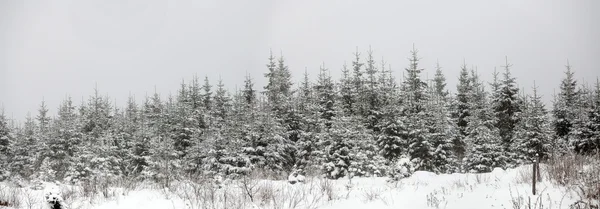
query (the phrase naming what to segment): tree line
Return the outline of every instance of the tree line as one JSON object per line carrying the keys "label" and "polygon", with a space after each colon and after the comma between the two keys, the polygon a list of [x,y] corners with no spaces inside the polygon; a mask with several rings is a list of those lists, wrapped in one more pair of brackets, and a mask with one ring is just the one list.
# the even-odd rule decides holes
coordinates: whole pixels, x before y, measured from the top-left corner
{"label": "tree line", "polygon": [[413,48],[402,79],[395,78],[385,61],[376,61],[370,48],[364,55],[356,51],[350,65],[343,65],[340,80],[333,80],[327,67],[321,66],[316,80],[311,80],[306,72],[300,84],[293,84],[290,70],[283,56],[268,58],[264,77],[268,80],[265,87],[256,87],[251,76],[247,74],[242,89],[229,93],[220,79],[214,85],[207,77],[202,81],[197,77],[182,82],[176,94],[163,97],[157,93],[145,97],[140,105],[132,95],[124,107],[113,106],[109,97],[100,95],[98,89],[87,100],[76,106],[69,96],[59,105],[57,116],[50,116],[43,100],[35,116],[28,115],[24,123],[11,126],[4,114],[0,115],[0,179],[18,176],[29,179],[60,180],[75,182],[99,178],[131,177],[164,181],[195,175],[225,175],[233,177],[261,171],[282,175],[296,168],[312,172],[334,179],[351,174],[355,176],[389,175],[399,158],[409,158],[416,169],[438,173],[471,172],[490,172],[494,167],[511,168],[539,158],[545,160],[570,152],[586,155],[600,151],[600,82],[593,87],[578,83],[569,63],[551,108],[545,106],[535,84],[530,95],[517,88],[517,79],[510,74],[512,66],[507,60],[500,72],[494,70],[492,82],[483,81],[476,70],[462,65],[455,92],[450,94],[442,68],[437,64],[434,79],[424,80],[418,51]]}

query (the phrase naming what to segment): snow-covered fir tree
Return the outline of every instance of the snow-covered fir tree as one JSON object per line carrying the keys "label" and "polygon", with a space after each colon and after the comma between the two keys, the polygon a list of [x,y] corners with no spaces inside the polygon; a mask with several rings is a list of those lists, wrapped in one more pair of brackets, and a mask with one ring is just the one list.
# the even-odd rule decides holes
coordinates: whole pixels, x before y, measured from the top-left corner
{"label": "snow-covered fir tree", "polygon": [[497,127],[495,127],[496,121],[492,110],[486,97],[482,97],[485,98],[479,102],[484,108],[477,109],[473,111],[471,116],[468,118],[470,126],[467,138],[466,139],[470,144],[464,163],[464,170],[470,172],[490,172],[496,167],[504,168],[505,166],[506,158],[503,153],[503,150]]}
{"label": "snow-covered fir tree", "polygon": [[286,141],[280,144],[282,147],[279,154],[283,156],[285,160],[282,166],[287,170],[291,169],[294,165],[296,160],[296,148],[293,143],[297,142],[301,133],[301,120],[295,108],[292,100],[294,92],[292,88],[291,73],[287,65],[283,56],[278,58],[276,67],[273,70],[274,63],[273,65],[274,59],[272,52],[267,65],[268,71],[265,75],[268,81],[267,85],[264,87],[267,100],[268,111],[273,113],[273,119],[284,132],[282,136]]}
{"label": "snow-covered fir tree", "polygon": [[433,81],[434,81],[433,85],[435,90],[435,94],[438,98],[443,100],[443,102],[447,102],[449,94],[449,92],[447,88],[446,87],[447,83],[446,82],[446,78],[439,63],[440,62],[436,62],[436,70],[435,72]]}
{"label": "snow-covered fir tree", "polygon": [[592,106],[588,113],[588,120],[585,125],[585,132],[589,133],[589,137],[586,141],[581,141],[580,144],[581,152],[587,154],[592,154],[600,151],[600,80],[597,79],[595,85],[593,101]]}
{"label": "snow-covered fir tree", "polygon": [[597,138],[597,115],[596,117],[597,107],[596,103],[597,98],[598,84],[596,84],[596,89],[592,90],[590,87],[582,85],[579,89],[579,98],[577,101],[578,105],[574,108],[575,118],[572,124],[571,132],[569,135],[569,143],[573,148],[575,152],[582,154],[594,154],[598,147]]}
{"label": "snow-covered fir tree", "polygon": [[463,63],[460,73],[457,86],[457,91],[453,105],[452,116],[457,125],[458,133],[453,140],[453,151],[459,161],[460,161],[464,158],[467,147],[467,144],[465,139],[468,135],[468,128],[469,126],[467,118],[471,115],[472,107],[472,103],[473,87],[471,83],[472,80],[469,76],[469,72],[467,68],[466,63]]}
{"label": "snow-covered fir tree", "polygon": [[14,143],[10,144],[12,148],[10,148],[14,155],[12,159],[9,163],[11,172],[14,175],[19,175],[20,177],[27,178],[33,175],[36,169],[34,166],[36,162],[40,155],[39,153],[35,151],[38,147],[38,143],[39,143],[36,139],[36,132],[37,126],[34,119],[28,111],[23,127],[18,130],[16,138]]}
{"label": "snow-covered fir tree", "polygon": [[[580,94],[577,88],[577,82],[574,77],[574,73],[570,64],[567,61],[565,76],[562,80],[560,86],[560,91],[553,103],[554,107],[552,111],[554,120],[553,119],[554,132],[558,138],[556,144],[556,145],[561,147],[567,145],[571,141],[569,138],[571,131],[576,115],[575,109],[576,110]],[[556,148],[560,149],[559,147]]]}
{"label": "snow-covered fir tree", "polygon": [[432,118],[432,115],[428,113],[425,109],[429,99],[429,95],[427,93],[427,83],[420,78],[421,74],[424,69],[420,68],[419,63],[418,51],[413,47],[409,61],[410,62],[409,67],[405,69],[407,76],[403,84],[406,90],[405,94],[407,99],[407,108],[408,140],[408,154],[415,166],[415,170],[433,171],[432,152],[433,154],[433,144],[431,143],[427,127],[427,119]]}
{"label": "snow-covered fir tree", "polygon": [[526,97],[524,101],[524,105],[522,108],[521,121],[518,123],[516,140],[519,157],[521,159],[526,163],[541,159],[546,160],[550,157],[552,146],[551,140],[552,134],[552,129],[547,111],[541,97],[538,93],[537,87],[534,82],[533,94]]}
{"label": "snow-covered fir tree", "polygon": [[354,113],[353,107],[355,102],[355,99],[353,95],[353,88],[352,79],[350,76],[350,72],[346,64],[344,64],[341,72],[342,74],[340,80],[338,84],[338,88],[340,99],[340,101],[344,115],[353,115]]}
{"label": "snow-covered fir tree", "polygon": [[377,74],[381,74],[384,72],[380,72],[377,66],[373,56],[373,50],[369,49],[367,53],[367,57],[365,65],[365,69],[366,77],[364,84],[364,92],[361,97],[360,101],[362,102],[365,109],[365,114],[364,119],[367,127],[375,132],[379,132],[379,128],[377,125],[381,117],[381,113],[382,103],[381,99],[380,76]]}
{"label": "snow-covered fir tree", "polygon": [[453,151],[453,146],[452,141],[458,133],[458,130],[451,116],[448,92],[445,88],[446,85],[444,76],[438,63],[437,66],[436,75],[430,88],[428,88],[430,97],[426,107],[429,117],[427,123],[429,130],[429,137],[433,146],[432,160],[433,166],[433,171],[437,173],[447,173],[457,171],[458,166]]}
{"label": "snow-covered fir tree", "polygon": [[0,112],[0,181],[4,180],[10,176],[10,170],[9,163],[12,159],[11,143],[14,143],[14,136],[10,128],[3,109]]}
{"label": "snow-covered fir tree", "polygon": [[[53,170],[56,171],[56,176],[57,180],[62,180],[66,178],[65,180],[75,182],[90,176],[89,168],[85,161],[80,158],[85,153],[81,151],[84,147],[83,140],[84,140],[80,125],[79,125],[75,108],[70,97],[63,101],[58,110],[58,117],[55,122],[53,137],[47,142],[48,148],[48,152],[46,153],[47,159]],[[86,156],[91,158],[91,155]]]}
{"label": "snow-covered fir tree", "polygon": [[[498,101],[494,105],[494,110],[496,117],[496,126],[498,129],[500,137],[502,140],[502,146],[506,154],[508,159],[517,159],[516,152],[514,148],[515,127],[519,120],[518,116],[520,109],[518,98],[518,89],[516,86],[516,78],[512,77],[510,70],[511,66],[506,58],[506,64],[503,66],[505,70],[501,82],[501,87],[498,94]],[[514,166],[514,162],[508,162],[510,167]]]}
{"label": "snow-covered fir tree", "polygon": [[365,85],[366,81],[364,77],[364,69],[365,64],[361,60],[361,54],[358,50],[354,54],[354,59],[352,62],[352,68],[350,85],[352,101],[353,101],[352,112],[356,115],[364,117],[366,115],[367,107],[366,101],[364,100],[365,92]]}

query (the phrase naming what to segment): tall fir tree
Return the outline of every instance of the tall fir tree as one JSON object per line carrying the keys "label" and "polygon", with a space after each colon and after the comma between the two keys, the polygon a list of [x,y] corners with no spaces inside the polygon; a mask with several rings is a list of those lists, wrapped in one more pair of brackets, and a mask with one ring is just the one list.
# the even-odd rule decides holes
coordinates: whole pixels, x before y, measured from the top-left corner
{"label": "tall fir tree", "polygon": [[447,102],[449,92],[446,88],[446,80],[445,76],[442,71],[442,67],[439,64],[439,62],[436,62],[436,69],[433,81],[435,81],[433,85],[435,89],[435,95],[441,99],[445,102]]}
{"label": "tall fir tree", "polygon": [[468,134],[466,140],[470,142],[470,145],[465,157],[463,169],[468,172],[490,172],[496,167],[505,168],[507,159],[504,155],[498,128],[496,126],[496,120],[491,105],[489,105],[488,99],[484,96],[482,101],[478,101],[483,108],[474,109],[469,117],[469,125]]}
{"label": "tall fir tree", "polygon": [[[92,160],[90,154],[81,151],[84,147],[83,140],[83,135],[80,126],[78,122],[75,108],[70,97],[68,97],[61,104],[58,111],[58,117],[56,121],[56,127],[54,131],[52,140],[48,141],[49,151],[48,156],[53,169],[56,173],[57,180],[61,180],[66,177],[68,181],[75,181],[84,179],[93,174],[88,172],[87,172],[82,164],[88,160]],[[85,161],[81,157],[87,157]]]}
{"label": "tall fir tree", "polygon": [[597,117],[598,107],[597,105],[598,101],[598,82],[597,82],[594,90],[587,86],[582,85],[579,89],[579,94],[578,105],[573,109],[575,116],[572,124],[571,133],[569,134],[570,144],[577,153],[586,155],[595,154],[598,150],[598,129],[598,115]]}
{"label": "tall fir tree", "polygon": [[367,53],[367,58],[365,68],[366,78],[364,88],[364,92],[361,99],[365,110],[365,114],[364,118],[366,123],[367,128],[372,130],[376,132],[379,132],[378,122],[381,117],[381,109],[382,105],[380,87],[380,73],[375,61],[373,55],[373,50],[369,49]]}
{"label": "tall fir tree", "polygon": [[364,116],[366,115],[366,106],[365,102],[362,97],[363,97],[365,91],[365,87],[364,70],[363,70],[365,63],[362,62],[360,58],[361,54],[359,53],[357,47],[357,51],[354,54],[354,59],[352,62],[352,75],[350,83],[351,83],[351,95],[353,102],[352,110],[355,115]]}
{"label": "tall fir tree", "polygon": [[540,159],[546,160],[550,157],[552,148],[551,139],[552,130],[547,111],[541,97],[538,93],[538,89],[534,81],[533,95],[528,96],[524,103],[525,105],[522,109],[521,120],[518,125],[517,130],[517,148],[521,153],[521,157],[525,162],[529,162]]}
{"label": "tall fir tree", "polygon": [[353,115],[355,111],[353,109],[354,103],[356,102],[354,97],[353,96],[353,88],[352,79],[350,76],[350,72],[346,64],[344,64],[342,68],[342,75],[339,82],[338,86],[341,105],[342,106],[343,114],[349,116],[349,115]]}
{"label": "tall fir tree", "polygon": [[427,95],[427,84],[420,77],[423,70],[419,65],[420,58],[418,56],[418,51],[413,47],[409,61],[409,67],[405,69],[407,76],[403,84],[406,92],[408,113],[407,117],[408,131],[408,137],[409,141],[408,148],[408,154],[415,166],[415,170],[433,171],[433,167],[432,156],[433,146],[428,135],[426,119],[428,116],[425,110],[429,95]]}
{"label": "tall fir tree", "polygon": [[553,114],[554,120],[554,130],[558,138],[557,145],[567,144],[571,141],[569,138],[571,131],[576,115],[575,109],[578,102],[580,93],[577,88],[577,82],[574,77],[574,73],[571,66],[567,60],[565,76],[561,82],[560,87],[560,91],[554,102]]}
{"label": "tall fir tree", "polygon": [[589,119],[585,126],[586,132],[590,133],[589,138],[581,143],[582,152],[587,154],[591,154],[596,153],[600,151],[600,80],[596,79],[593,101],[592,106],[588,113],[588,117]]}
{"label": "tall fir tree", "polygon": [[9,162],[11,162],[13,153],[11,149],[11,144],[14,143],[14,136],[10,128],[3,109],[0,112],[0,181],[2,181],[10,176],[10,171]]}
{"label": "tall fir tree", "polygon": [[468,133],[468,128],[469,126],[467,118],[471,116],[472,102],[473,86],[471,82],[473,80],[469,78],[469,72],[465,63],[464,62],[461,68],[459,79],[459,82],[457,86],[456,101],[453,108],[453,119],[457,122],[458,133],[453,140],[453,150],[455,154],[459,161],[462,161],[466,153],[467,147],[466,138],[469,134]]}
{"label": "tall fir tree", "polygon": [[18,175],[24,178],[28,178],[33,175],[36,168],[34,166],[37,160],[40,156],[39,152],[36,152],[37,147],[41,144],[36,137],[36,132],[37,126],[34,119],[28,111],[23,127],[18,131],[15,143],[11,144],[14,155],[13,159],[10,163],[11,173],[14,175]]}
{"label": "tall fir tree", "polygon": [[[506,58],[506,64],[503,66],[505,70],[501,84],[498,101],[493,108],[497,119],[496,126],[499,132],[498,133],[502,141],[502,146],[509,159],[517,159],[514,147],[515,127],[518,122],[518,115],[520,111],[518,96],[518,89],[516,86],[516,79],[511,76],[510,69],[513,66],[507,62],[509,61]],[[508,162],[511,168],[513,162]]]}

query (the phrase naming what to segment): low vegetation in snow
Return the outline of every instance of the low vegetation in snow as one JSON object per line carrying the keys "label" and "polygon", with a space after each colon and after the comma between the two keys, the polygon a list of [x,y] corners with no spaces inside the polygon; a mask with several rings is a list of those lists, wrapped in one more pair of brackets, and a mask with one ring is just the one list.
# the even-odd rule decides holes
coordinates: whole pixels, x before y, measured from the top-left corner
{"label": "low vegetation in snow", "polygon": [[[541,181],[536,183],[536,195],[532,195],[532,164],[505,170],[498,168],[489,173],[442,174],[420,171],[413,172],[411,176],[393,181],[391,177],[366,177],[342,178],[333,180],[316,176],[307,177],[302,181],[298,181],[298,174],[290,176],[289,180],[271,180],[261,177],[257,174],[235,179],[226,179],[201,177],[172,182],[168,188],[149,181],[139,182],[118,181],[102,183],[73,185],[57,183],[12,182],[8,181],[0,184],[0,207],[36,209],[48,207],[43,196],[52,190],[58,190],[66,208],[92,208],[96,209],[111,208],[187,208],[191,209],[218,208],[308,208],[418,208],[455,209],[476,208],[545,209],[559,208],[590,209],[598,207],[600,160],[596,157],[585,157],[574,155],[567,155],[560,160],[540,165]],[[290,179],[297,180],[292,185]]]}

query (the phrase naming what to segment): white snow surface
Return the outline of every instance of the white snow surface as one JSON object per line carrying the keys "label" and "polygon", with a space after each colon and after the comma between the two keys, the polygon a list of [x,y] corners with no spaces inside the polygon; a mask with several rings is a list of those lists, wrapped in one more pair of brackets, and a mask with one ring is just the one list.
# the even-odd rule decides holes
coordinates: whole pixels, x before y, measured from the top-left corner
{"label": "white snow surface", "polygon": [[[224,181],[222,189],[212,187],[203,191],[215,191],[214,202],[218,208],[314,208],[335,209],[392,208],[415,209],[429,208],[450,209],[485,209],[490,208],[513,209],[515,204],[521,204],[525,209],[528,202],[532,204],[543,205],[543,208],[567,208],[578,199],[576,195],[566,188],[555,185],[545,178],[537,186],[538,195],[532,195],[531,186],[531,165],[508,170],[496,169],[491,173],[479,174],[447,174],[437,175],[429,172],[417,171],[412,176],[393,183],[387,182],[388,178],[379,177],[326,180],[318,178],[307,178],[304,183],[290,184],[286,181],[258,180],[251,181],[249,185],[254,185],[255,192],[252,203],[241,187],[241,183],[234,181]],[[197,193],[197,184],[186,182],[178,182],[176,187],[169,189],[160,189],[155,185],[143,184],[130,189],[111,188],[107,191],[113,196],[106,198],[100,194],[96,197],[84,197],[76,186],[45,184],[45,190],[33,190],[29,187],[16,188],[5,182],[0,184],[0,199],[9,192],[17,192],[22,200],[19,208],[47,208],[44,203],[44,192],[60,190],[67,208],[114,209],[131,209],[212,208],[210,201],[206,201],[211,196],[204,192]],[[228,206],[221,205],[227,201]]]}

